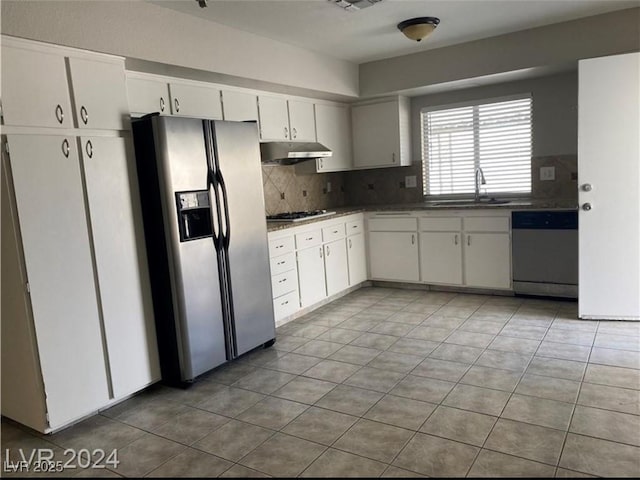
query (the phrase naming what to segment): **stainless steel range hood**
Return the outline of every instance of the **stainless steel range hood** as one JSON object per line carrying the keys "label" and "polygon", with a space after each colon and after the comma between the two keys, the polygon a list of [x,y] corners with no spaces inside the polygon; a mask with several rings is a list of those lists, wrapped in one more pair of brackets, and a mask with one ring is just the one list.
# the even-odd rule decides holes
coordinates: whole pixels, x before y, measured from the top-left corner
{"label": "stainless steel range hood", "polygon": [[303,161],[329,157],[332,155],[332,151],[320,143],[310,142],[265,142],[260,144],[261,158],[263,165],[291,165]]}

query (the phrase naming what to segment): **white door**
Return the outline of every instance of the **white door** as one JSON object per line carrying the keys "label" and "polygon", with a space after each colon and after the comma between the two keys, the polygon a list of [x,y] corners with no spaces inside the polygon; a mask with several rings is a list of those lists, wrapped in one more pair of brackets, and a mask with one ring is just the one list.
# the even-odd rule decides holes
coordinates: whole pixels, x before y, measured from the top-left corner
{"label": "white door", "polygon": [[77,122],[78,128],[121,130],[129,128],[129,108],[127,97],[124,66],[124,62],[110,62],[80,58],[69,58],[69,64]]}
{"label": "white door", "polygon": [[367,280],[366,257],[365,243],[363,233],[358,234],[347,237],[347,249],[349,273],[349,284],[351,287]]}
{"label": "white door", "polygon": [[316,142],[316,130],[314,108],[313,103],[300,101],[289,100],[288,103],[289,121],[291,130],[290,135],[292,141]]}
{"label": "white door", "polygon": [[130,114],[138,116],[157,112],[165,115],[170,114],[169,95],[168,86],[166,82],[132,77],[128,77],[126,82]]}
{"label": "white door", "polygon": [[224,116],[224,120],[231,121],[258,121],[259,117],[258,114],[257,97],[256,95],[240,92],[223,90],[222,95]]}
{"label": "white door", "polygon": [[462,240],[460,232],[420,232],[420,262],[421,280],[426,283],[458,285],[462,285]]}
{"label": "white door", "polygon": [[220,90],[212,87],[208,87],[175,83],[170,83],[169,86],[171,101],[171,110],[173,115],[221,120],[223,119]]}
{"label": "white door", "polygon": [[289,122],[288,115],[287,102],[285,98],[265,96],[259,95],[258,102],[260,125],[261,140],[272,141],[283,141],[290,140]]}
{"label": "white door", "polygon": [[511,289],[511,268],[510,255],[511,249],[509,233],[472,233],[466,235],[464,247],[464,269],[465,285],[470,286],[503,289]]}
{"label": "white door", "polygon": [[579,219],[579,318],[640,320],[640,52],[579,61],[578,174],[580,214]]}
{"label": "white door", "polygon": [[369,233],[369,255],[371,275],[372,279],[407,281],[419,281],[418,245],[416,232],[379,232],[375,231]]}
{"label": "white door", "polygon": [[64,56],[5,46],[2,46],[1,56],[2,112],[5,125],[54,127],[71,128],[73,123]]}
{"label": "white door", "polygon": [[151,300],[145,248],[142,242],[141,220],[136,177],[130,170],[127,162],[128,154],[125,139],[114,137],[83,137],[80,141],[89,207],[91,228],[94,248],[103,318],[114,397],[119,398],[137,391],[159,379],[159,366],[152,305]]}
{"label": "white door", "polygon": [[345,239],[340,239],[324,245],[325,269],[327,294],[332,295],[348,288],[349,284],[347,253],[346,243]]}
{"label": "white door", "polygon": [[297,252],[298,276],[300,299],[301,306],[305,307],[318,302],[327,297],[325,280],[324,257],[323,246],[315,246],[317,247],[308,248]]}
{"label": "white door", "polygon": [[58,136],[8,135],[11,166],[33,315],[50,424],[53,429],[94,411],[108,403],[109,394],[98,307],[79,161],[74,138]]}
{"label": "white door", "polygon": [[331,157],[321,159],[317,160],[317,166],[318,172],[327,172],[349,170],[352,166],[352,156],[351,121],[348,107],[332,105],[317,104],[315,107],[315,114],[317,137],[317,141],[333,151]]}

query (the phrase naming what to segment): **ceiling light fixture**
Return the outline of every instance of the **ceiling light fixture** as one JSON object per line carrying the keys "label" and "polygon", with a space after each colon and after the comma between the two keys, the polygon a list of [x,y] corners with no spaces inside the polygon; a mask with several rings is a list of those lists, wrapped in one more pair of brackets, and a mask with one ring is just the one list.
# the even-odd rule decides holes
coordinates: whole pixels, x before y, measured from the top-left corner
{"label": "ceiling light fixture", "polygon": [[367,8],[383,0],[328,0],[339,6],[346,10],[351,12]]}
{"label": "ceiling light fixture", "polygon": [[397,27],[407,38],[419,42],[428,36],[433,32],[440,22],[439,18],[433,17],[417,17],[400,22]]}

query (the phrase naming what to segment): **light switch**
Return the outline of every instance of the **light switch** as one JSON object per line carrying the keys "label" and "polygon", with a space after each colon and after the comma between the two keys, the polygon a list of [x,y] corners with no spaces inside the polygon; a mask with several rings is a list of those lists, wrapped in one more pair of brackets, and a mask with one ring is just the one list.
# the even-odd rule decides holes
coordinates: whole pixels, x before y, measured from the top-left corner
{"label": "light switch", "polygon": [[415,175],[411,175],[413,176],[405,176],[405,187],[408,188],[416,188],[417,186],[417,179]]}
{"label": "light switch", "polygon": [[541,167],[540,170],[540,180],[543,181],[551,181],[555,180],[555,167],[551,166],[549,167]]}

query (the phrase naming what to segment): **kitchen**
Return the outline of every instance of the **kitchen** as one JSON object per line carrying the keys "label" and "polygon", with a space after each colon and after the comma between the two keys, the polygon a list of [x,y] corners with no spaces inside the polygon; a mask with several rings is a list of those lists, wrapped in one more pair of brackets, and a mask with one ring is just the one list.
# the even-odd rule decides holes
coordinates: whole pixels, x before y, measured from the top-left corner
{"label": "kitchen", "polygon": [[[581,154],[578,146],[578,113],[575,111],[579,103],[582,106],[583,104],[578,100],[578,74],[576,73],[576,60],[637,50],[637,23],[634,14],[637,16],[637,8],[629,12],[615,12],[568,22],[567,25],[558,24],[506,35],[504,38],[494,37],[479,42],[470,42],[457,51],[455,45],[422,52],[419,49],[412,55],[426,55],[425,60],[430,58],[431,52],[442,68],[439,69],[416,69],[416,65],[431,64],[431,62],[416,62],[415,59],[419,57],[401,56],[361,64],[359,69],[349,63],[324,56],[283,43],[267,40],[217,23],[193,17],[200,12],[198,5],[193,5],[193,14],[178,14],[150,2],[135,2],[115,9],[103,2],[95,2],[80,13],[72,3],[56,2],[56,7],[47,5],[49,3],[27,2],[19,5],[19,2],[3,2],[3,26],[1,27],[4,34],[18,37],[25,37],[54,44],[63,45],[127,57],[125,64],[127,69],[127,87],[130,105],[124,105],[123,110],[144,114],[154,110],[137,109],[133,104],[132,85],[140,85],[143,82],[149,87],[141,90],[145,92],[152,92],[152,86],[163,87],[168,93],[164,97],[151,95],[156,111],[161,106],[158,100],[164,98],[165,106],[172,111],[182,109],[182,114],[190,106],[181,94],[180,103],[175,105],[176,92],[188,90],[191,86],[203,93],[215,89],[222,90],[225,119],[227,119],[228,100],[234,97],[241,99],[236,105],[243,105],[241,100],[247,96],[248,91],[258,91],[257,96],[289,100],[289,109],[292,101],[305,103],[304,100],[315,99],[316,115],[320,110],[331,110],[337,120],[344,111],[337,108],[335,101],[350,103],[358,97],[390,96],[393,92],[403,93],[411,99],[409,106],[402,100],[394,100],[398,120],[401,120],[403,112],[412,119],[410,132],[405,128],[401,134],[411,133],[412,143],[403,151],[406,158],[408,153],[412,153],[413,163],[404,167],[352,170],[334,164],[335,171],[331,173],[304,174],[300,169],[313,168],[316,172],[322,172],[328,166],[319,160],[288,167],[262,166],[263,182],[265,188],[265,205],[268,214],[279,213],[287,210],[338,209],[377,204],[383,206],[379,213],[399,213],[400,217],[411,217],[395,219],[392,215],[382,219],[387,223],[395,220],[402,220],[403,225],[407,220],[415,221],[414,230],[408,230],[409,239],[415,229],[415,236],[422,235],[418,221],[433,220],[424,216],[424,211],[414,214],[417,211],[406,205],[422,203],[422,166],[419,160],[422,154],[420,149],[420,122],[415,120],[426,105],[445,105],[476,99],[502,97],[525,92],[533,92],[532,194],[544,203],[563,201],[564,206],[577,206],[576,188],[578,184],[576,174],[582,175],[582,169],[578,172],[578,155]],[[370,291],[362,289],[360,303],[354,298],[350,305],[340,304],[339,301],[322,307],[325,310],[315,308],[327,300],[326,290],[321,299],[308,300],[314,314],[320,316],[334,308],[335,311],[334,322],[339,315],[347,315],[347,312],[353,313],[359,304],[361,311],[366,303],[376,300],[384,305],[395,307],[404,303],[403,308],[416,301],[414,290],[395,292],[383,289]],[[324,452],[324,449],[318,450],[323,443],[310,442],[306,455],[312,455],[310,463],[317,457],[330,458],[330,455],[354,459],[355,456],[361,463],[380,462],[390,465],[392,459],[372,453],[365,453],[347,445],[350,433],[338,441],[341,444]],[[323,358],[314,356],[310,345],[307,346],[307,355],[300,353],[304,351],[304,336],[295,335],[294,325],[300,326],[297,322],[288,326],[285,324],[279,333],[286,336],[274,346],[274,349],[265,351],[264,360],[274,361],[275,358],[268,358],[279,353],[299,348],[302,349],[290,359],[311,362],[313,358]],[[322,227],[332,227],[342,223],[344,229],[352,223],[358,229],[359,224],[363,235],[357,238],[363,238],[373,232],[366,226],[371,224],[369,215],[375,214],[372,209],[363,214],[362,211],[349,212],[357,217],[331,216],[318,222],[329,222],[315,224],[321,231],[319,244],[313,244],[314,249],[321,244],[325,249],[329,242],[325,242]],[[500,454],[522,464],[522,468],[552,464],[555,469],[559,459],[544,457],[541,462],[536,463],[535,460],[541,460],[535,456],[502,450],[496,446],[482,451],[487,453],[481,455],[478,459],[496,459]],[[632,338],[626,340],[626,348],[621,348],[620,352],[609,352],[622,354],[624,350],[625,363],[604,363],[623,370],[623,373],[631,375],[630,383],[623,384],[625,388],[610,389],[621,395],[633,393],[633,354],[627,355],[627,352],[637,350],[633,342],[634,324],[627,328]],[[225,430],[234,431],[241,425],[252,425],[257,437],[270,435],[273,431],[292,429],[293,425],[272,426],[265,430],[265,425],[235,420],[220,427],[224,433]],[[617,34],[599,38],[597,42],[581,42],[579,47],[566,40],[572,36],[585,35],[585,32],[597,25],[599,29],[604,26]],[[475,215],[470,210],[455,210],[455,214],[436,213],[450,220],[452,218],[459,223],[455,227],[447,227],[446,232],[459,232],[459,235],[468,235],[466,228],[467,218]],[[237,471],[247,467],[252,454],[247,455],[247,460],[228,454],[226,456],[220,452],[208,461],[216,460],[219,468],[223,464],[222,457],[227,465],[230,460]],[[180,33],[186,31],[203,40],[219,35],[225,39],[225,49],[207,49],[207,42],[194,42]],[[298,233],[295,229],[301,229],[301,233],[307,233],[311,227],[307,223],[290,229],[271,229],[269,240],[276,241],[287,236],[283,232]],[[119,414],[117,405],[110,415],[97,417],[93,421],[96,425],[106,422],[105,418],[121,416],[135,422],[134,409],[127,413],[123,406]],[[208,391],[211,396],[226,383],[208,382],[195,385],[189,392],[195,392],[199,389],[204,396]],[[610,408],[617,411],[613,414],[605,407],[604,410],[590,411],[591,414],[606,412],[612,418],[625,414],[628,422],[637,422],[637,412]],[[233,378],[233,369],[248,376],[256,373],[245,362],[229,368],[228,380],[242,382],[241,378]],[[261,448],[266,451],[269,442],[273,443],[276,449],[278,442],[287,445],[290,438],[284,433],[278,433],[270,441],[265,437],[265,447],[260,447],[253,453],[255,461]],[[121,31],[128,31],[132,38],[126,42],[120,42],[108,27],[111,24],[119,24]],[[200,458],[204,454],[190,451],[181,451],[179,446],[185,442],[170,443],[175,454],[164,458],[165,461],[175,457],[194,454]],[[607,442],[611,437],[588,433],[584,438],[572,430],[566,443],[569,444],[569,440],[598,438],[598,442]],[[104,29],[97,28],[94,35],[88,36],[76,25],[90,25],[98,19],[103,22]],[[481,310],[486,297],[460,295],[459,302],[468,302]],[[162,25],[165,33],[159,41],[163,42],[161,49],[159,45],[151,45],[143,39],[157,37],[154,34]],[[540,180],[540,167],[553,167],[556,180]],[[334,378],[331,382],[340,384],[347,379],[347,386],[339,385],[342,389],[357,388],[357,371],[351,371],[349,378],[355,375],[356,377],[349,383],[348,378],[338,381]],[[352,436],[357,436],[359,429],[371,428],[372,420],[361,420],[353,427]],[[565,304],[552,304],[555,309],[554,315],[560,315],[559,319],[567,318]],[[622,442],[619,452],[634,452],[632,445],[637,445],[632,437],[628,442]],[[93,137],[107,137],[94,130],[83,134],[92,136],[93,148],[98,151],[98,142]],[[510,211],[507,207],[492,207],[490,216],[497,215],[499,219],[502,214]],[[522,78],[522,70],[537,71],[546,75]],[[167,412],[167,405],[160,405],[158,402],[151,402],[147,414],[150,415],[156,405],[162,411]],[[285,371],[276,376],[274,387],[292,374]],[[331,8],[338,9],[339,7],[327,4],[327,2],[314,2],[313,8]],[[281,477],[300,472],[285,472],[287,475],[278,470],[261,471]],[[470,453],[472,462],[475,460],[475,451],[462,448],[460,458],[463,458]],[[34,134],[46,135],[51,133],[48,126],[35,129]],[[357,156],[358,132],[353,132],[354,161]],[[404,470],[405,476],[409,470],[422,474],[429,474],[418,466]],[[497,56],[496,52],[504,50],[504,42],[508,42],[513,50]],[[7,104],[8,100],[3,95],[3,109],[7,119],[10,105]],[[388,205],[405,204],[405,209],[389,211]],[[314,317],[302,316],[306,311],[292,312],[295,315],[300,315],[300,321],[311,320]],[[203,411],[185,407],[195,419]],[[73,60],[79,54],[71,49],[63,53]],[[378,275],[369,277],[369,279],[391,280],[390,276]],[[426,42],[436,39],[435,35],[444,29],[444,22]],[[346,248],[347,233],[332,239],[342,241]],[[347,363],[341,367],[350,371],[359,363]],[[67,125],[68,131],[63,134],[83,136]],[[351,339],[348,343],[356,341],[352,348],[368,348],[366,345],[358,345],[358,339]],[[399,435],[398,442],[406,435],[406,429],[401,432],[391,429],[392,432]],[[480,57],[486,60],[482,62],[468,61],[484,52],[484,56]],[[527,45],[534,44],[539,46],[534,56]],[[264,394],[247,386],[248,391],[253,391],[255,399]],[[384,2],[381,5],[374,5],[369,9],[360,13],[368,12],[383,7]],[[371,398],[376,389],[361,389]],[[250,413],[238,412],[231,417],[243,416],[249,419]],[[440,303],[452,292],[436,296]],[[83,93],[74,83],[73,96]],[[138,331],[138,339],[145,338],[148,332]],[[204,108],[205,101],[196,102],[195,108]],[[273,54],[274,50],[268,50],[268,46],[275,47],[282,56]],[[3,130],[9,134],[16,134],[5,124]],[[269,396],[263,401],[274,403],[276,397]],[[287,404],[295,411],[300,408],[301,402],[295,405]],[[134,470],[139,475],[149,473],[151,470]],[[509,234],[498,230],[489,231],[488,234]],[[454,303],[447,308],[457,308],[454,297],[447,297]],[[568,45],[566,52],[562,48],[551,48],[549,46]],[[571,63],[571,68],[564,70],[560,67],[562,64]],[[390,328],[379,325],[369,325],[372,329]],[[584,353],[577,353],[580,348],[574,348],[576,351],[572,361]],[[150,440],[160,441],[151,434],[144,434]],[[559,470],[562,470],[562,465],[569,466],[568,460],[560,462]],[[439,382],[448,381],[452,379],[434,379],[433,385]],[[371,365],[363,369],[362,375],[372,370]],[[563,381],[577,381],[575,378],[560,377]],[[358,328],[348,329],[349,332],[362,330],[362,322]],[[155,431],[156,425],[147,425],[148,431]],[[121,131],[126,129],[111,126],[107,129]],[[586,471],[575,468],[583,473],[598,473],[603,471]],[[337,409],[336,417],[348,414]],[[5,371],[3,371],[3,391],[7,390],[5,384]],[[317,388],[328,388],[328,385],[316,383]],[[400,40],[410,42],[402,37],[402,35],[396,30],[394,34],[400,36]],[[255,95],[249,105],[255,110]],[[460,64],[468,64],[464,71],[460,71]],[[292,68],[292,65],[302,65],[309,68]],[[402,163],[405,161],[399,151],[398,160]],[[365,411],[359,412],[356,417],[365,417]],[[209,417],[209,421],[224,420],[216,417]],[[383,432],[387,421],[379,423]],[[76,120],[85,121],[81,112]],[[415,176],[416,187],[409,187]],[[563,336],[557,332],[552,332],[557,339]],[[134,366],[132,363],[120,367],[125,369]],[[327,382],[327,379],[315,377],[319,382]],[[71,60],[71,75],[76,67]],[[278,324],[283,324],[288,318],[279,319]],[[614,332],[602,332],[603,338]],[[92,110],[89,119],[91,122],[95,117]],[[604,186],[594,183],[594,188],[604,188]],[[393,463],[407,467],[407,462]],[[325,356],[328,357],[338,352],[327,352]],[[579,408],[588,411],[593,405]],[[487,412],[476,410],[475,413],[485,415]],[[334,107],[325,109],[317,107],[321,105]],[[487,178],[487,188],[491,187],[490,178]],[[450,409],[451,403],[439,408]],[[393,75],[392,72],[403,72],[403,75]],[[355,317],[352,326],[359,326]],[[249,385],[251,378],[246,379],[244,385]],[[338,295],[346,291],[339,287]],[[34,393],[23,398],[35,398]],[[145,443],[141,438],[138,445],[142,446]],[[400,321],[397,325],[411,325]],[[142,309],[150,307],[143,302]],[[350,15],[355,12],[344,12],[344,15]],[[238,120],[249,119],[243,115]],[[317,366],[308,364],[310,370]],[[334,125],[338,120],[326,123]],[[342,300],[346,304],[350,296]],[[3,313],[3,326],[5,325],[5,314]],[[527,319],[535,323],[535,317]],[[431,378],[429,374],[419,378]],[[268,395],[276,390],[268,389]],[[8,405],[3,397],[3,406]],[[64,108],[65,112],[69,112],[71,108]],[[316,122],[316,128],[320,128],[320,123]],[[346,288],[357,287],[357,283]],[[358,291],[353,291],[352,295],[358,295]],[[3,352],[5,352],[5,341],[3,341]],[[204,397],[199,398],[200,401],[207,401]],[[176,416],[178,411],[170,409]],[[140,236],[133,236],[135,242]],[[286,385],[279,385],[278,388],[285,388]],[[637,465],[630,464],[637,471]],[[444,59],[437,56],[446,54]],[[630,1],[628,6],[636,6]],[[325,92],[321,97],[317,92]],[[194,115],[194,116],[214,116],[214,115]],[[589,201],[581,199],[581,204]],[[363,222],[365,214],[368,222]],[[576,327],[576,331],[581,331],[581,327]],[[377,337],[368,336],[373,341]],[[459,412],[473,409],[455,410]],[[318,451],[317,456],[310,453]],[[277,350],[279,344],[283,350]],[[364,354],[362,350],[357,350],[360,354]],[[6,423],[3,423],[3,435]],[[495,47],[502,45],[502,50]],[[582,336],[589,337],[589,332]],[[371,358],[366,363],[376,360]],[[129,451],[136,451],[132,446]],[[583,345],[574,345],[575,347],[583,347]],[[382,311],[393,311],[382,308]],[[106,332],[109,341],[110,333]],[[431,292],[431,296],[439,294]],[[432,400],[440,404],[440,400]],[[125,445],[117,445],[124,449]],[[511,452],[515,456],[508,457]],[[544,104],[538,104],[538,99]],[[431,328],[441,328],[434,325]],[[325,400],[325,406],[330,399]],[[120,426],[128,423],[126,420]],[[508,67],[500,63],[507,63]],[[349,335],[341,331],[340,334]],[[563,435],[567,435],[564,428]],[[546,320],[546,317],[537,320]],[[554,430],[551,433],[563,430]],[[54,23],[49,20],[56,19]],[[350,128],[349,122],[345,123]],[[123,387],[123,392],[128,389]],[[3,36],[3,44],[6,44]],[[142,102],[144,99],[138,96]],[[367,414],[366,418],[372,418]],[[268,57],[269,65],[266,64]],[[535,465],[526,462],[533,462]]]}

